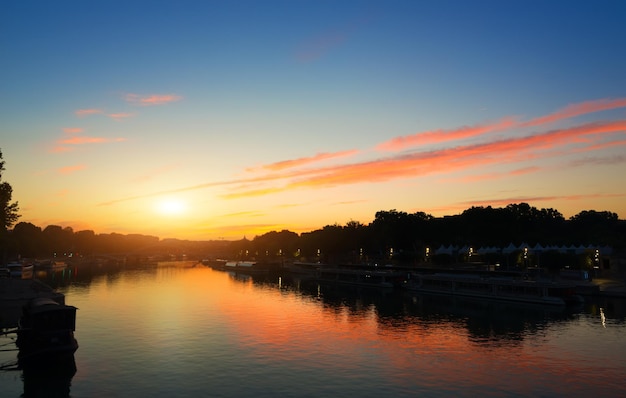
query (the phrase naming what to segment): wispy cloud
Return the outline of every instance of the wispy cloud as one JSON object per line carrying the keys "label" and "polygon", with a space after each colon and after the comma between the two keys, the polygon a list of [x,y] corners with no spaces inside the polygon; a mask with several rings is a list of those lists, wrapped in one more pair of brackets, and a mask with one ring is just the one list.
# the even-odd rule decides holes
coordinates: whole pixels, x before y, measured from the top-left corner
{"label": "wispy cloud", "polygon": [[82,170],[86,168],[86,166],[81,164],[82,165],[76,165],[63,167],[57,170],[61,174],[69,174]]}
{"label": "wispy cloud", "polygon": [[[494,140],[476,139],[469,142],[464,139],[471,137],[481,138],[492,137],[491,133],[499,129],[504,129],[517,123],[514,118],[503,118],[495,122],[451,130],[435,130],[418,135],[408,140],[393,140],[382,143],[381,147],[405,150],[385,157],[358,162],[322,166],[315,164],[323,160],[345,158],[358,152],[353,150],[331,153],[320,153],[313,156],[281,161],[247,171],[262,171],[260,175],[246,178],[218,181],[159,192],[109,201],[100,205],[106,205],[155,195],[216,187],[224,187],[230,190],[221,197],[232,198],[266,195],[301,188],[321,188],[360,183],[374,183],[470,170],[491,165],[520,164],[508,176],[536,173],[545,170],[535,163],[542,159],[563,157],[578,153],[589,153],[609,145],[624,145],[623,135],[626,130],[626,120],[597,121],[548,131],[528,132]],[[554,113],[561,116],[579,114],[622,104],[621,100],[605,100],[566,107],[561,111]],[[447,144],[438,149],[406,151],[415,142],[442,142]],[[498,172],[472,178],[498,178],[502,176]],[[611,160],[618,163],[621,158],[617,157]]]}
{"label": "wispy cloud", "polygon": [[83,128],[73,127],[71,128],[63,128],[63,132],[67,134],[76,134],[81,133],[85,130]]}
{"label": "wispy cloud", "polygon": [[512,128],[517,125],[515,118],[511,117],[507,117],[493,123],[481,124],[473,126],[464,126],[456,129],[448,130],[441,129],[437,130],[422,132],[413,135],[396,137],[391,140],[379,144],[375,149],[387,151],[396,151],[415,146],[456,140],[474,137],[495,131],[500,131]]}
{"label": "wispy cloud", "polygon": [[360,152],[356,150],[348,150],[346,151],[337,152],[331,153],[319,153],[313,156],[281,161],[261,166],[261,168],[275,171],[297,167],[330,159],[341,158],[352,156]]}
{"label": "wispy cloud", "polygon": [[320,187],[369,182],[380,182],[403,178],[413,178],[438,173],[452,172],[492,164],[503,164],[526,159],[541,158],[552,154],[549,150],[565,145],[584,144],[584,138],[590,135],[610,133],[616,131],[626,131],[626,121],[612,121],[591,123],[566,129],[559,129],[527,136],[511,138],[493,142],[461,146],[425,152],[418,152],[358,163],[302,171],[295,178],[291,178],[284,187],[268,189],[258,189],[236,193],[237,198],[247,195],[254,196],[267,192],[306,187]]}
{"label": "wispy cloud", "polygon": [[80,135],[83,130],[81,129],[64,129],[66,136],[56,141],[55,145],[48,151],[52,153],[61,153],[73,151],[77,147],[82,145],[97,144],[101,144],[115,142],[122,142],[127,140],[124,138],[115,138],[95,137]]}
{"label": "wispy cloud", "polygon": [[107,114],[107,116],[114,120],[118,121],[134,116],[134,114],[130,113],[109,113],[111,114]]}
{"label": "wispy cloud", "polygon": [[615,156],[597,157],[587,157],[569,162],[568,166],[573,167],[583,166],[591,164],[596,165],[610,165],[617,164],[626,163],[626,155],[613,155]]}
{"label": "wispy cloud", "polygon": [[555,112],[548,115],[536,118],[521,124],[522,127],[535,126],[550,123],[564,119],[601,111],[626,107],[626,98],[620,98],[616,99],[603,99],[583,102],[575,104],[571,104]]}
{"label": "wispy cloud", "polygon": [[487,133],[510,130],[516,128],[534,127],[586,114],[602,111],[626,107],[626,98],[620,98],[616,99],[603,99],[573,104],[567,106],[548,115],[532,119],[525,122],[520,122],[516,116],[509,116],[492,123],[480,124],[473,126],[465,126],[454,129],[447,130],[441,129],[430,131],[420,132],[412,135],[404,136],[400,136],[379,144],[375,149],[385,151],[396,151],[417,146],[463,139],[481,136]]}
{"label": "wispy cloud", "polygon": [[92,108],[88,109],[79,109],[75,111],[75,115],[80,117],[97,114],[102,114],[104,113],[103,110],[99,109]]}
{"label": "wispy cloud", "polygon": [[77,137],[73,137],[65,139],[59,140],[58,143],[68,145],[74,145],[93,144],[113,142],[121,142],[126,140],[123,138],[112,138],[114,139],[100,137],[78,136]]}
{"label": "wispy cloud", "polygon": [[183,98],[181,96],[173,94],[160,94],[142,95],[131,93],[125,95],[125,100],[129,103],[144,106],[161,105],[181,100]]}

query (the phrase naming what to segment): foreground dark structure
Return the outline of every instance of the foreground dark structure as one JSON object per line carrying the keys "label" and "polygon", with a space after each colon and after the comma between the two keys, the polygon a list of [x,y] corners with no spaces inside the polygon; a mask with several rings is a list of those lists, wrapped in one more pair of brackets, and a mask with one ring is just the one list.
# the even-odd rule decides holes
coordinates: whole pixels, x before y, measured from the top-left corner
{"label": "foreground dark structure", "polygon": [[74,337],[77,307],[62,304],[49,298],[36,298],[29,301],[23,308],[23,312],[19,322],[18,333],[16,344],[19,349],[18,360],[21,366],[28,366],[34,364],[43,364],[72,357],[79,345]]}

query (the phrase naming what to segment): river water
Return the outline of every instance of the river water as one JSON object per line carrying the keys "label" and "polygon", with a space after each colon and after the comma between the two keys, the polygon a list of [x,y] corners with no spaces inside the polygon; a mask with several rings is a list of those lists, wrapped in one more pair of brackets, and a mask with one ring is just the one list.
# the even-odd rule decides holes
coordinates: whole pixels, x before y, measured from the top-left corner
{"label": "river water", "polygon": [[[66,303],[78,307],[76,337],[80,345],[71,368],[54,370],[52,377],[25,374],[20,370],[0,370],[0,397],[39,396],[106,397],[410,397],[479,397],[619,397],[626,396],[626,302],[621,299],[589,301],[581,308],[564,310],[472,300],[308,283],[283,275],[256,277],[226,273],[189,262],[171,262],[141,268],[87,274],[79,269],[42,277],[66,295]],[[8,364],[17,357],[14,351],[0,351],[0,363]],[[1,348],[10,348],[11,336],[0,337]]]}

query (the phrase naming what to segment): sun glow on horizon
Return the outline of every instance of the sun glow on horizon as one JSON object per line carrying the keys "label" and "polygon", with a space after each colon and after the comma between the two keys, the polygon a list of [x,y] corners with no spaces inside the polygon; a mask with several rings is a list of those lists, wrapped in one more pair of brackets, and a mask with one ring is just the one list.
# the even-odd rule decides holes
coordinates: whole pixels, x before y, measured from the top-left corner
{"label": "sun glow on horizon", "polygon": [[187,204],[183,201],[179,199],[171,198],[164,198],[155,203],[154,209],[158,213],[165,216],[176,216],[181,215],[187,212]]}

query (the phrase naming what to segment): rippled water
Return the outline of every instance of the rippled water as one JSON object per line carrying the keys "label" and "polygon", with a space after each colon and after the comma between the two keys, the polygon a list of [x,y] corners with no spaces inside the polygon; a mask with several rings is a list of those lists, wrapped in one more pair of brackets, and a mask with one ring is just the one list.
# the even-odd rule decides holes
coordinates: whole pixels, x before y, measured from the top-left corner
{"label": "rippled water", "polygon": [[[76,338],[81,346],[75,354],[75,367],[53,378],[33,377],[20,371],[0,371],[0,396],[12,397],[41,393],[45,396],[100,397],[148,396],[153,397],[291,397],[350,396],[369,397],[528,396],[597,397],[626,396],[623,380],[626,370],[626,349],[625,302],[621,300],[592,301],[577,311],[559,311],[540,307],[514,306],[495,302],[362,289],[300,282],[284,275],[260,278],[226,273],[190,263],[163,263],[158,266],[97,275],[81,275],[79,270],[47,280],[65,294],[67,303],[78,307]],[[15,358],[15,352],[0,352],[0,362],[6,363]],[[0,337],[0,344],[10,343],[9,337]]]}

